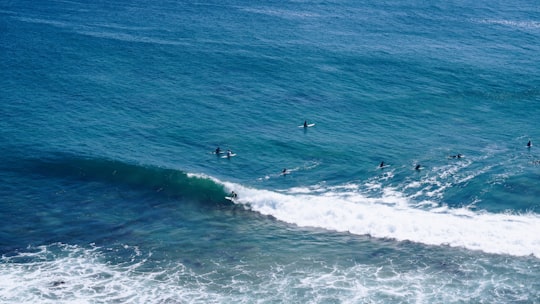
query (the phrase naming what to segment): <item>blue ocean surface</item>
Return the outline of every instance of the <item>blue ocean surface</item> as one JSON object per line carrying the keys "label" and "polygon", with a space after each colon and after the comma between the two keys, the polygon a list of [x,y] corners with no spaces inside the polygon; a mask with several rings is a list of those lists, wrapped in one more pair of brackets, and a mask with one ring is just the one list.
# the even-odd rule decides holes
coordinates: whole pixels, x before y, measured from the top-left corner
{"label": "blue ocean surface", "polygon": [[[141,1],[45,1],[0,1],[0,303],[540,303],[540,27],[540,5],[534,0],[486,1],[302,1]],[[231,201],[225,198],[233,191],[239,196]]]}

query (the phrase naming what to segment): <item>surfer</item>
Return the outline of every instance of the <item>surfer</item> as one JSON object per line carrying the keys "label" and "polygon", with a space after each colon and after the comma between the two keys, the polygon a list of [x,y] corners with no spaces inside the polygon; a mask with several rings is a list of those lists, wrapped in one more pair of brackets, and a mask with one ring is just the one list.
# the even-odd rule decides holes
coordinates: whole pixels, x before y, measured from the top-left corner
{"label": "surfer", "polygon": [[458,159],[463,157],[463,155],[462,154],[458,154],[456,155],[450,156],[455,159],[455,158],[459,158]]}
{"label": "surfer", "polygon": [[238,197],[237,193],[236,193],[233,191],[231,191],[230,196],[231,198],[236,199]]}
{"label": "surfer", "polygon": [[532,145],[532,143],[530,139],[527,144],[528,145],[526,146],[530,148]]}
{"label": "surfer", "polygon": [[307,128],[308,127],[307,120],[305,120],[303,126],[305,128]]}
{"label": "surfer", "polygon": [[382,161],[379,166],[379,168],[383,168],[385,166],[384,161]]}
{"label": "surfer", "polygon": [[415,167],[415,170],[419,171],[421,169],[421,165],[419,164],[418,163]]}
{"label": "surfer", "polygon": [[221,153],[221,150],[219,146],[218,146],[215,151],[215,154],[218,155]]}
{"label": "surfer", "polygon": [[65,284],[66,284],[66,282],[62,280],[56,280],[58,281],[53,281],[52,283],[52,287],[59,287]]}
{"label": "surfer", "polygon": [[228,151],[227,149],[227,154],[226,154],[229,159],[232,155],[232,151],[229,149]]}
{"label": "surfer", "polygon": [[286,168],[283,169],[281,174],[284,175],[288,174],[288,172]]}

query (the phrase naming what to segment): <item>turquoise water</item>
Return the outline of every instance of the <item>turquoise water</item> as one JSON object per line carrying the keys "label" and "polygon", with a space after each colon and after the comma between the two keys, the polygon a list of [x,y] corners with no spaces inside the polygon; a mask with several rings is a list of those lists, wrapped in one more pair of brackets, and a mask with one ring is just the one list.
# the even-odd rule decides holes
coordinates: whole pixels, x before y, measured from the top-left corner
{"label": "turquoise water", "polygon": [[[0,301],[8,303],[534,303],[540,302],[540,151],[540,60],[540,6],[533,1],[424,2],[411,0],[376,3],[352,1],[220,2],[126,1],[85,3],[77,1],[0,1],[0,150],[4,160],[0,165],[0,279]],[[211,153],[218,147],[236,153],[231,159]],[[240,195],[234,203],[223,198],[233,190]],[[316,126],[302,129],[304,120]]]}

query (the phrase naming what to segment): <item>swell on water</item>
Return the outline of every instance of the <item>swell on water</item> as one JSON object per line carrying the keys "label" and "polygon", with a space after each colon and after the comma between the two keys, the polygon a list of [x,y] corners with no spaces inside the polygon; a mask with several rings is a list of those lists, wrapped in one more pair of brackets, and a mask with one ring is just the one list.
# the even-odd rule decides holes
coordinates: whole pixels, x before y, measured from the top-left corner
{"label": "swell on water", "polygon": [[180,170],[137,164],[102,158],[88,158],[76,156],[64,156],[46,159],[30,159],[23,161],[23,169],[14,168],[14,170],[23,171],[28,175],[33,174],[77,181],[94,181],[119,186],[121,185],[138,189],[141,191],[156,192],[163,195],[185,200],[191,200],[209,204],[223,203],[225,192],[223,185],[215,183],[212,179],[202,176],[196,176],[190,175]]}
{"label": "swell on water", "polygon": [[236,202],[248,209],[300,227],[314,227],[348,233],[401,241],[410,241],[429,245],[459,247],[489,253],[522,256],[530,255],[540,258],[540,235],[535,232],[540,231],[540,215],[533,213],[493,213],[482,210],[471,210],[466,207],[454,208],[438,205],[432,205],[426,209],[427,202],[421,209],[410,195],[389,187],[375,197],[364,193],[360,189],[362,185],[348,184],[341,187],[328,187],[322,186],[270,191],[219,180],[208,175],[188,173],[179,170],[134,164],[102,158],[86,158],[74,156],[43,160],[29,160],[25,166],[26,174],[36,174],[85,181],[95,181],[117,185],[126,185],[144,191],[151,191],[185,200],[192,200],[206,204],[221,204],[229,202],[223,198],[228,191],[235,191],[240,195]]}

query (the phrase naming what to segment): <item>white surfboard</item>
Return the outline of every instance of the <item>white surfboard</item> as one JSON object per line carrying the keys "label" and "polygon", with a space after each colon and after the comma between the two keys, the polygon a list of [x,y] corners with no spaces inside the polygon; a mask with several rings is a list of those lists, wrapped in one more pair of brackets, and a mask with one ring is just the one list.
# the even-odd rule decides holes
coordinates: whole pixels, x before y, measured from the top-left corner
{"label": "white surfboard", "polygon": [[220,157],[222,158],[228,158],[236,156],[236,155],[237,154],[233,153],[229,155],[224,155]]}
{"label": "white surfboard", "polygon": [[230,200],[228,201],[235,202],[236,200],[236,198],[235,197],[225,196],[225,199]]}
{"label": "white surfboard", "polygon": [[308,124],[307,126],[301,125],[297,127],[301,128],[311,127],[315,126],[315,123],[310,123],[312,124]]}

